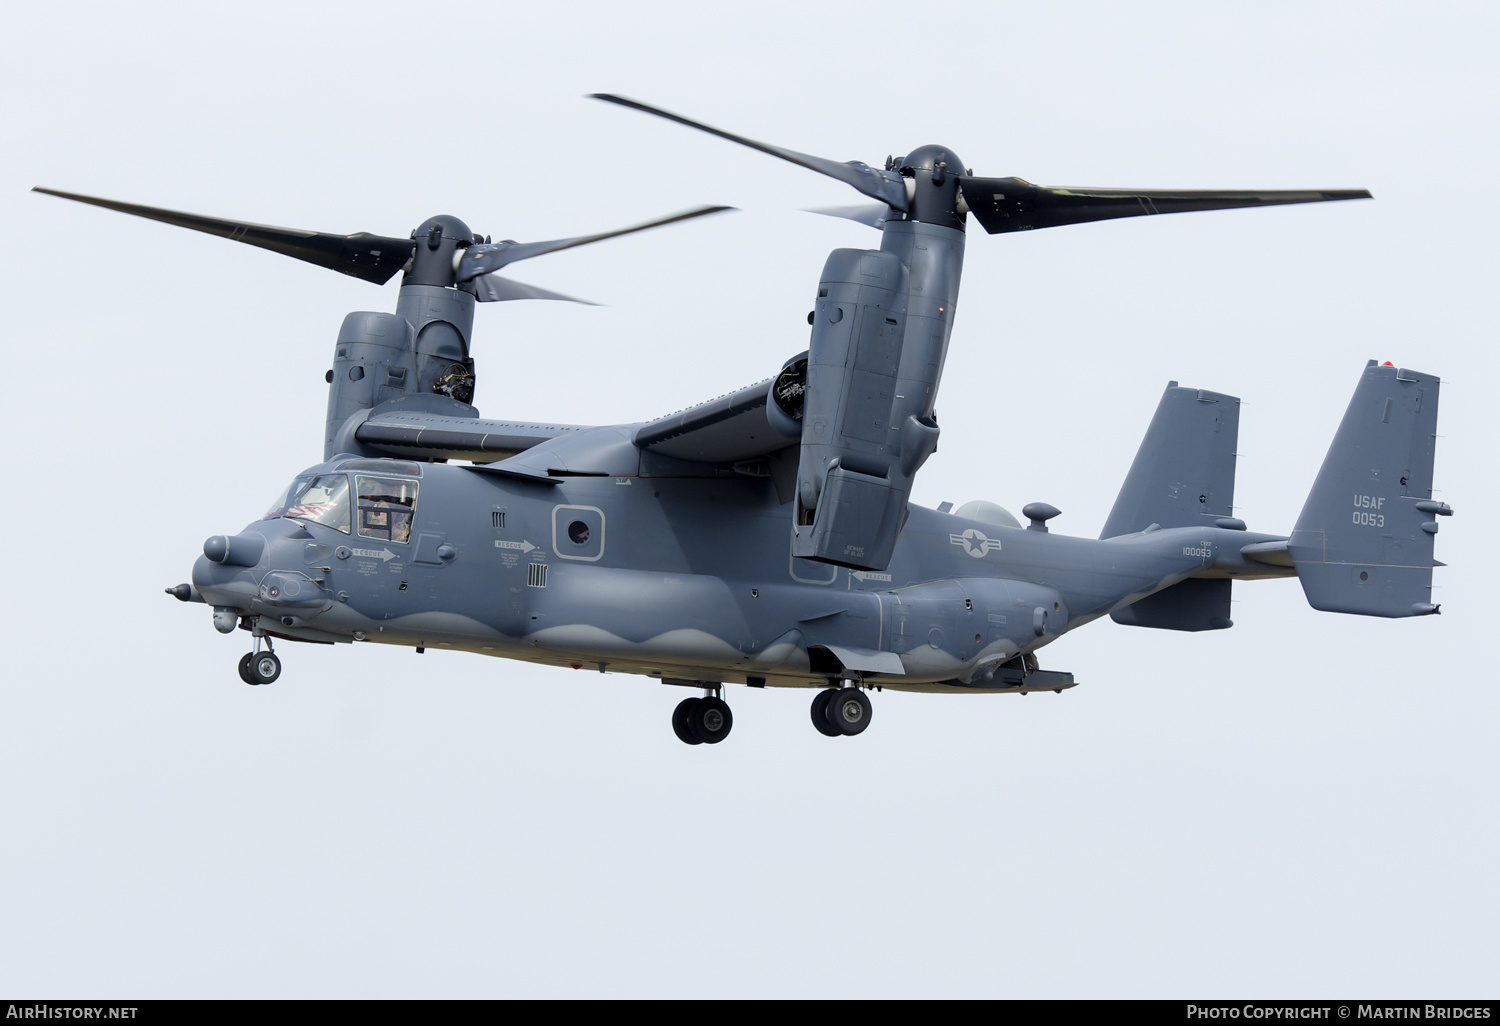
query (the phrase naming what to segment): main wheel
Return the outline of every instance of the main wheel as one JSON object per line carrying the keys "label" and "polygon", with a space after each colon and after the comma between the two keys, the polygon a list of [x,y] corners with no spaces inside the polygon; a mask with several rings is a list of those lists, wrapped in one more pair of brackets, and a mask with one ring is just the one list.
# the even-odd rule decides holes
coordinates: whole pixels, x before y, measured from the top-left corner
{"label": "main wheel", "polygon": [[703,700],[696,697],[690,697],[679,703],[674,710],[672,717],[672,723],[673,729],[678,739],[687,744],[695,746],[704,742],[693,733],[689,725],[689,718],[694,707]]}
{"label": "main wheel", "polygon": [[842,734],[851,736],[859,734],[867,727],[870,720],[872,708],[869,700],[860,688],[847,688],[832,692],[827,708],[827,717],[831,725]]}
{"label": "main wheel", "polygon": [[843,732],[836,727],[830,720],[828,712],[829,702],[838,693],[837,689],[826,689],[820,691],[813,699],[811,707],[811,717],[813,725],[821,734],[831,737],[842,736]]}
{"label": "main wheel", "polygon": [[279,658],[272,652],[266,651],[252,657],[249,663],[249,674],[255,678],[254,683],[263,685],[272,683],[278,678],[281,671],[281,664]]}
{"label": "main wheel", "polygon": [[733,720],[731,711],[727,703],[716,697],[706,697],[698,700],[696,705],[688,712],[687,720],[689,729],[702,743],[715,744],[723,740],[731,732]]}
{"label": "main wheel", "polygon": [[240,660],[238,666],[239,675],[244,682],[251,685],[255,685],[259,683],[253,676],[250,667],[251,661],[254,657],[254,653],[246,653]]}

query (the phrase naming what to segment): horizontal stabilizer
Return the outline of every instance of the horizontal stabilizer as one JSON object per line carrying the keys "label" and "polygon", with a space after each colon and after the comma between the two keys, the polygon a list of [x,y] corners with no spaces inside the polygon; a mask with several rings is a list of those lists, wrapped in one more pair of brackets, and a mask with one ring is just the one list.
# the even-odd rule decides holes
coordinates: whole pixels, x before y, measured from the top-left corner
{"label": "horizontal stabilizer", "polygon": [[1452,514],[1447,505],[1431,500],[1439,387],[1437,377],[1371,361],[1365,370],[1291,536],[1288,550],[1310,605],[1321,610],[1389,617],[1422,615],[1439,611],[1430,598],[1436,516]]}
{"label": "horizontal stabilizer", "polygon": [[1165,391],[1100,537],[1109,538],[1141,531],[1155,523],[1163,528],[1196,526],[1232,516],[1239,409],[1239,400],[1235,397],[1176,385],[1172,381]]}
{"label": "horizontal stabilizer", "polygon": [[1289,540],[1279,539],[1270,541],[1247,544],[1240,549],[1240,555],[1247,560],[1271,566],[1295,567],[1288,550]]}

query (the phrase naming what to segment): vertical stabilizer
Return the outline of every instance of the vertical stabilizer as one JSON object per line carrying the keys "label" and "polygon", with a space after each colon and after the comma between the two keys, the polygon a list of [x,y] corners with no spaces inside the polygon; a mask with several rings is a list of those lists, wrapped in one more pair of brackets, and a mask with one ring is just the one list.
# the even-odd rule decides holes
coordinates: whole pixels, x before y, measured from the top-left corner
{"label": "vertical stabilizer", "polygon": [[1401,618],[1438,612],[1430,594],[1437,516],[1453,512],[1432,498],[1439,378],[1371,361],[1365,370],[1291,536],[1289,551],[1310,605],[1321,610]]}
{"label": "vertical stabilizer", "polygon": [[1171,381],[1165,391],[1100,537],[1107,538],[1141,531],[1154,524],[1167,528],[1212,524],[1214,519],[1232,517],[1239,407],[1239,400],[1232,396],[1179,386]]}

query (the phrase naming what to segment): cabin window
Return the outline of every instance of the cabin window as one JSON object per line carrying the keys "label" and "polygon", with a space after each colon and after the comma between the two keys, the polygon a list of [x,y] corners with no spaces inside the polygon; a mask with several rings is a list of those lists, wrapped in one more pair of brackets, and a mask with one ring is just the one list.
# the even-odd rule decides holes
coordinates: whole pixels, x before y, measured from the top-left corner
{"label": "cabin window", "polygon": [[404,544],[409,541],[419,482],[408,479],[370,476],[356,474],[359,537]]}
{"label": "cabin window", "polygon": [[553,507],[553,551],[560,559],[594,562],[603,558],[605,543],[605,514],[599,507],[563,504]]}

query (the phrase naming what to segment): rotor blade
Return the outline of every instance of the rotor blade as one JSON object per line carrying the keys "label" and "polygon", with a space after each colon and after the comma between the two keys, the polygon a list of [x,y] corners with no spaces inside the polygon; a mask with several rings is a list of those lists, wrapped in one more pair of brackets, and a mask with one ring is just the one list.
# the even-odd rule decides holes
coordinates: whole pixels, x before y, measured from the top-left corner
{"label": "rotor blade", "polygon": [[861,204],[857,205],[814,208],[807,208],[805,212],[851,220],[880,230],[893,213],[889,207],[883,204]]}
{"label": "rotor blade", "polygon": [[909,209],[904,181],[896,172],[878,170],[858,161],[838,162],[771,145],[730,133],[658,108],[613,94],[595,93],[591,97],[657,116],[712,134],[820,173],[850,185],[863,194],[902,211]]}
{"label": "rotor blade", "polygon": [[1251,190],[1141,190],[1037,186],[1019,178],[959,177],[965,203],[986,231],[993,234],[1136,216],[1300,203],[1372,198],[1369,190],[1275,191]]}
{"label": "rotor blade", "polygon": [[377,284],[384,284],[407,263],[415,249],[415,241],[361,233],[345,236],[234,221],[103,199],[34,186],[34,191],[190,229],[253,245]]}
{"label": "rotor blade", "polygon": [[614,231],[594,235],[533,243],[518,243],[513,241],[469,246],[455,254],[455,280],[463,282],[499,269],[509,264],[544,254],[592,243],[703,216],[736,209],[728,206],[704,206],[657,220]]}
{"label": "rotor blade", "polygon": [[486,274],[474,280],[478,302],[489,302],[532,299],[566,301],[596,306],[600,304],[535,287],[493,274]]}

